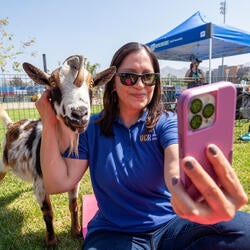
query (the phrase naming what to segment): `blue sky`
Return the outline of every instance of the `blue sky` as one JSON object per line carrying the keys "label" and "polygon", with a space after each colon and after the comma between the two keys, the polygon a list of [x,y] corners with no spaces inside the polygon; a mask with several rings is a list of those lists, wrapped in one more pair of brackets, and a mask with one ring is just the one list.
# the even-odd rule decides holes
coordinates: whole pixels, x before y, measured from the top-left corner
{"label": "blue sky", "polygon": [[[114,53],[119,47],[128,42],[135,41],[146,43],[168,32],[184,21],[199,10],[213,22],[219,24],[223,23],[223,15],[220,14],[220,0],[122,0],[44,0],[40,1],[36,0],[0,0],[1,12],[0,18],[4,18],[8,17],[9,21],[6,31],[14,35],[16,48],[19,48],[20,41],[24,41],[35,38],[36,42],[32,49],[37,52],[35,57],[31,57],[28,51],[20,58],[20,62],[27,61],[43,69],[42,54],[46,54],[47,64],[47,68],[53,70],[69,56],[73,54],[83,54],[88,60],[92,64],[96,63],[100,64],[100,70],[108,67]],[[226,22],[227,24],[250,32],[250,1],[244,0],[227,0],[227,5]],[[231,57],[224,58],[224,64],[230,65],[243,64],[250,61],[250,54]],[[167,65],[175,68],[188,67],[186,63],[180,62],[164,61],[160,62],[162,67]],[[218,59],[212,61],[212,68],[217,67],[222,61]],[[204,61],[202,65],[206,67],[209,61]]]}

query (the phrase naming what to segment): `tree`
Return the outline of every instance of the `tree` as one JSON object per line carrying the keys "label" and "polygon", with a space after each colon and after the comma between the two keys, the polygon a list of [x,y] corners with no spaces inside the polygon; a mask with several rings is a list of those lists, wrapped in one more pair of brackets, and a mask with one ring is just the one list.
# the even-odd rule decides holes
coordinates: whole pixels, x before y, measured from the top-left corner
{"label": "tree", "polygon": [[[7,68],[8,63],[11,63],[12,69],[15,71],[21,71],[20,63],[17,60],[18,56],[24,53],[25,48],[26,49],[35,43],[35,40],[32,39],[28,41],[22,42],[21,41],[21,46],[20,50],[16,50],[14,45],[13,43],[14,39],[14,35],[7,32],[6,29],[9,23],[8,18],[2,18],[4,19],[0,19],[0,68],[2,72],[6,71],[6,66]],[[31,55],[34,56],[34,52],[32,52]]]}
{"label": "tree", "polygon": [[92,65],[91,63],[87,61],[86,65],[86,69],[93,75],[94,75],[97,73],[97,69],[101,66],[97,63]]}
{"label": "tree", "polygon": [[[93,75],[95,75],[97,73],[97,69],[98,69],[100,65],[97,63],[92,65],[88,60],[86,63],[86,69]],[[98,90],[89,89],[89,92],[91,104],[92,104],[92,101],[93,97]]]}

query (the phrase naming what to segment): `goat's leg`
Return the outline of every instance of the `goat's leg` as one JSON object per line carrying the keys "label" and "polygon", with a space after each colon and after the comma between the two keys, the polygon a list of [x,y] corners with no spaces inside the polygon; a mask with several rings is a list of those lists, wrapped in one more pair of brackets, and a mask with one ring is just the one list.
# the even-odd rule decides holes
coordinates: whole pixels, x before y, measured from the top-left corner
{"label": "goat's leg", "polygon": [[5,177],[6,173],[0,173],[0,181]]}
{"label": "goat's leg", "polygon": [[57,245],[57,239],[54,231],[53,222],[53,213],[51,203],[49,197],[49,195],[45,195],[45,200],[44,198],[43,204],[41,208],[41,209],[43,213],[43,217],[45,222],[46,228],[46,245],[49,247],[53,247]]}
{"label": "goat's leg", "polygon": [[57,245],[57,238],[54,231],[53,222],[53,213],[51,204],[49,196],[46,192],[44,186],[42,179],[38,178],[34,183],[34,191],[38,202],[40,206],[41,210],[43,214],[43,218],[46,226],[46,246],[49,247],[53,247]]}
{"label": "goat's leg", "polygon": [[4,178],[7,173],[7,168],[3,162],[4,161],[0,160],[0,181]]}
{"label": "goat's leg", "polygon": [[80,184],[79,182],[72,190],[68,192],[69,202],[69,207],[71,215],[71,232],[72,236],[76,237],[80,237],[82,236],[81,227],[79,223],[78,214],[78,195]]}

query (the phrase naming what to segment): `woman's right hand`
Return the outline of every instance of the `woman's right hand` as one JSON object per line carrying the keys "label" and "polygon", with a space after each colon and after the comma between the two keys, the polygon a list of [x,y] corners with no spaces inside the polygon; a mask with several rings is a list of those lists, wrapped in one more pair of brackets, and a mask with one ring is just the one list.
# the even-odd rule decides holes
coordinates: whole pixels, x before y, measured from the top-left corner
{"label": "woman's right hand", "polygon": [[41,117],[43,124],[47,124],[47,122],[50,124],[55,124],[57,121],[57,119],[54,111],[51,105],[50,98],[50,91],[48,90],[47,89],[35,103],[35,105]]}
{"label": "woman's right hand", "polygon": [[[182,217],[197,223],[204,224],[213,224],[218,222],[231,220],[234,216],[237,210],[247,203],[248,198],[237,176],[232,167],[220,149],[215,145],[210,144],[207,148],[206,152],[209,160],[214,168],[221,186],[218,186],[215,182],[206,172],[195,158],[188,156],[181,161],[181,165],[188,176],[193,183],[203,196],[202,202],[192,200],[185,190],[178,175],[172,175],[172,185],[169,180],[168,180],[172,195],[171,201],[174,209],[177,214]],[[177,169],[178,168],[178,164],[176,160]]]}

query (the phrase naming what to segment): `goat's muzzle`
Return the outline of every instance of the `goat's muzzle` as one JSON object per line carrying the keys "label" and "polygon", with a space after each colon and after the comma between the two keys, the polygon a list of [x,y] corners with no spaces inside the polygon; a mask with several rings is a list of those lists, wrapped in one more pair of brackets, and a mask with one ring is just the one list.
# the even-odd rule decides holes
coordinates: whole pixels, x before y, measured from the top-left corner
{"label": "goat's muzzle", "polygon": [[79,133],[85,131],[88,125],[89,119],[88,108],[87,108],[84,106],[80,107],[74,108],[71,109],[71,118],[67,116],[65,117],[63,117],[63,119],[66,125],[73,131]]}

